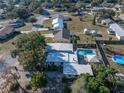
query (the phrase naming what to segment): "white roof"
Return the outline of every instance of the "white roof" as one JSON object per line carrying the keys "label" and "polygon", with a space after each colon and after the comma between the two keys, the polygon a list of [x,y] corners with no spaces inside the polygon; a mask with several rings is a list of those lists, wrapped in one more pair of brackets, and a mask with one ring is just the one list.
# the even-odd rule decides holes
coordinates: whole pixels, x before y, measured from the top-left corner
{"label": "white roof", "polygon": [[59,23],[57,23],[53,25],[53,28],[63,28],[63,24]]}
{"label": "white roof", "polygon": [[57,23],[62,24],[63,24],[63,20],[61,18],[57,17],[58,18],[53,19],[52,24],[53,25]]}
{"label": "white roof", "polygon": [[54,29],[57,28],[63,28],[64,27],[63,22],[64,21],[60,18],[58,17],[54,19],[53,18],[52,24]]}
{"label": "white roof", "polygon": [[86,73],[90,73],[88,74],[93,75],[93,73],[90,65],[85,65],[74,63],[64,63],[63,66],[63,74],[66,75],[79,75],[83,73],[85,74]]}
{"label": "white roof", "polygon": [[47,43],[47,49],[50,50],[63,51],[68,51],[69,53],[69,51],[73,52],[73,44],[69,43]]}
{"label": "white roof", "polygon": [[124,29],[122,29],[117,23],[113,23],[109,25],[111,26],[109,28],[113,30],[118,36],[124,36]]}
{"label": "white roof", "polygon": [[72,53],[62,52],[54,51],[52,51],[48,53],[47,57],[46,62],[78,62],[76,54]]}

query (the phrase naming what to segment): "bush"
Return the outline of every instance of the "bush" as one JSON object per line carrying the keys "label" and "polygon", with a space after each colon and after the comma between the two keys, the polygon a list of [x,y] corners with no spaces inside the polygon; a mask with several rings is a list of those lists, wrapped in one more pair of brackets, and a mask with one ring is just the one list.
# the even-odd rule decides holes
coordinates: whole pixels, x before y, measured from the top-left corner
{"label": "bush", "polygon": [[66,84],[64,86],[63,93],[71,93],[71,91],[70,87]]}
{"label": "bush", "polygon": [[25,87],[27,90],[31,90],[32,88],[30,84],[26,84]]}
{"label": "bush", "polygon": [[47,70],[50,71],[54,71],[58,70],[58,67],[56,65],[52,64],[53,65],[48,65]]}
{"label": "bush", "polygon": [[17,82],[13,84],[10,86],[10,91],[15,91],[19,89],[19,83]]}
{"label": "bush", "polygon": [[38,72],[34,74],[30,82],[31,86],[35,88],[40,88],[48,86],[47,85],[47,79],[44,73],[42,72]]}
{"label": "bush", "polygon": [[17,52],[18,51],[14,50],[12,51],[11,52],[11,56],[12,58],[16,58]]}

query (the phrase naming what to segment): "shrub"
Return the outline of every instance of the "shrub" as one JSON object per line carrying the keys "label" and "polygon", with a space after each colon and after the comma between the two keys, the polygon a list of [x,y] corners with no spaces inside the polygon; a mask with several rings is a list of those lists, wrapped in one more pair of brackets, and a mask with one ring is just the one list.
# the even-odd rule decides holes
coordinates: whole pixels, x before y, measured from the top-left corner
{"label": "shrub", "polygon": [[15,91],[19,89],[19,83],[17,82],[13,84],[10,86],[10,91]]}
{"label": "shrub", "polygon": [[31,90],[32,88],[30,84],[26,84],[25,87],[27,90]]}

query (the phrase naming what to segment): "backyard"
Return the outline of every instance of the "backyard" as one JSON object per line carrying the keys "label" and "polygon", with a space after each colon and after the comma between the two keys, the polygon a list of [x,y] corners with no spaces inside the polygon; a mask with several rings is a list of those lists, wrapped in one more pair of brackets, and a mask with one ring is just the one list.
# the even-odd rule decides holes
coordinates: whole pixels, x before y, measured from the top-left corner
{"label": "backyard", "polygon": [[[123,73],[124,75],[124,65],[121,65],[116,63],[112,60],[112,56],[114,56],[106,53],[107,57],[111,67],[115,69],[121,73]],[[124,45],[109,45],[107,46],[112,47],[110,48],[117,52],[122,53],[123,52],[124,54]]]}
{"label": "backyard", "polygon": [[83,21],[80,21],[80,17],[78,16],[71,16],[72,20],[73,21],[69,21],[67,22],[68,26],[68,29],[69,27],[70,31],[75,32],[76,35],[80,36],[80,41],[81,43],[85,43],[89,42],[90,43],[94,43],[94,38],[92,36],[84,35],[83,32],[85,28],[93,30],[100,31],[102,33],[102,37],[98,37],[100,38],[98,39],[109,40],[110,36],[113,40],[117,39],[114,37],[116,36],[108,35],[106,29],[107,31],[107,28],[103,26],[99,25],[92,25],[92,18],[94,18],[90,15],[87,15],[83,17],[82,20]]}

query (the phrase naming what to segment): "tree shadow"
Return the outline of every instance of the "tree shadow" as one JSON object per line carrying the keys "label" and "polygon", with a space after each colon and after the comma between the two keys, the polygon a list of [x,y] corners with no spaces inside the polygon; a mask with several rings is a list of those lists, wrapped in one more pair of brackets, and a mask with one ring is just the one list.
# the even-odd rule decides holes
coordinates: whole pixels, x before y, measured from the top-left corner
{"label": "tree shadow", "polygon": [[21,34],[20,32],[15,32],[9,36],[5,39],[0,39],[0,43],[4,43],[12,39]]}

